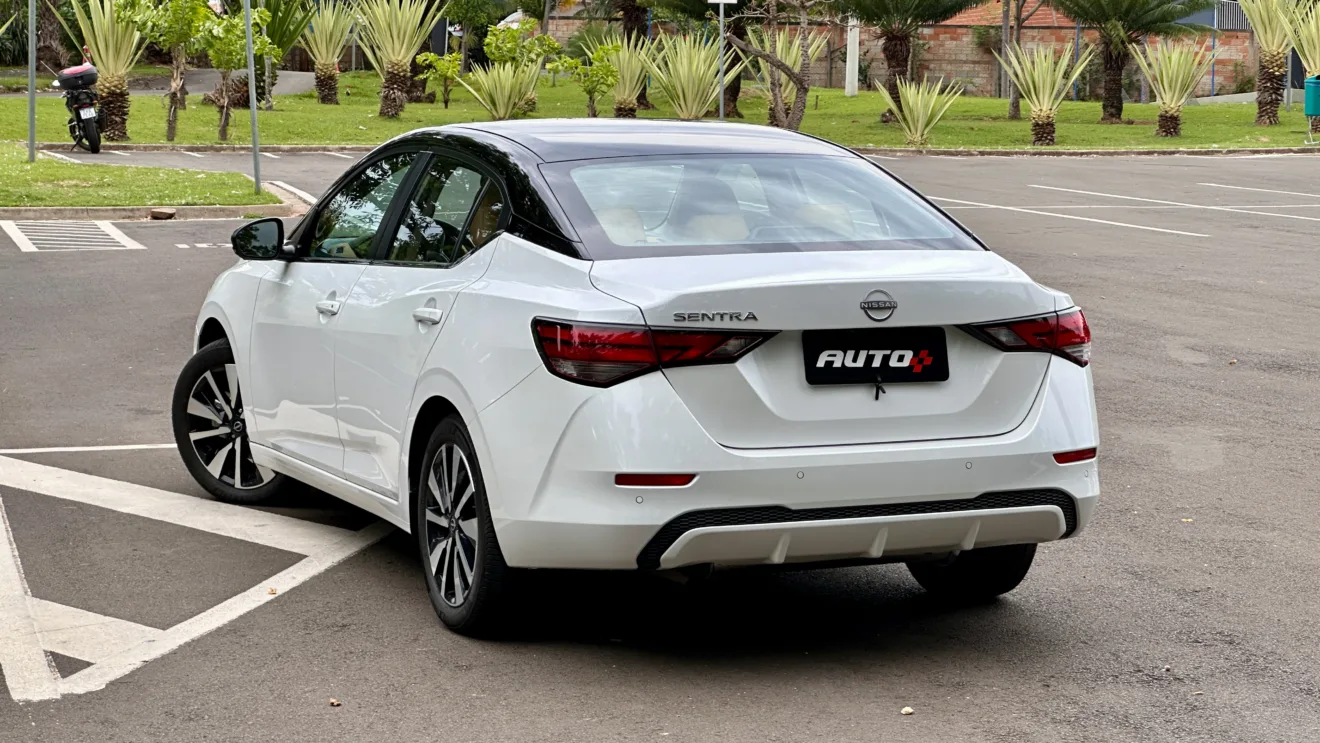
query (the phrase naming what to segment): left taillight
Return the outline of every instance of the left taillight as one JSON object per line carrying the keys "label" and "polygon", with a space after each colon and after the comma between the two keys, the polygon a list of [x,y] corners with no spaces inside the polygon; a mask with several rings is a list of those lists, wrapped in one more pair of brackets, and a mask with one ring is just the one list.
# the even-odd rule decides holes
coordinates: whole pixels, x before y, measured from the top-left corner
{"label": "left taillight", "polygon": [[533,333],[543,360],[549,371],[562,378],[586,385],[605,387],[663,368],[736,362],[772,336],[773,332],[655,329],[642,325],[614,325],[570,322],[537,318],[533,323]]}
{"label": "left taillight", "polygon": [[969,329],[984,340],[1004,351],[1041,351],[1053,353],[1084,367],[1090,363],[1091,333],[1083,313],[1079,308],[1030,318],[971,325]]}

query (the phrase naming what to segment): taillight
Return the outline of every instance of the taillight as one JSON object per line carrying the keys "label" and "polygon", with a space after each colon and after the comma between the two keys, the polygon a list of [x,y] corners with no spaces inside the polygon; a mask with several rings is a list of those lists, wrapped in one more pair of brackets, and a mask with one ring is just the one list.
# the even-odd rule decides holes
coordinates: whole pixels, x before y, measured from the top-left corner
{"label": "taillight", "polygon": [[533,320],[533,332],[547,369],[558,376],[582,384],[605,387],[663,368],[735,362],[772,336],[774,332],[654,329],[639,325],[608,325],[539,319]]}
{"label": "taillight", "polygon": [[1023,319],[973,325],[970,329],[991,344],[1005,351],[1044,351],[1053,353],[1083,366],[1089,365],[1091,334],[1083,313],[1079,308],[1062,312]]}
{"label": "taillight", "polygon": [[1065,452],[1053,453],[1053,457],[1058,464],[1068,464],[1095,459],[1097,454],[1097,448],[1090,448]]}

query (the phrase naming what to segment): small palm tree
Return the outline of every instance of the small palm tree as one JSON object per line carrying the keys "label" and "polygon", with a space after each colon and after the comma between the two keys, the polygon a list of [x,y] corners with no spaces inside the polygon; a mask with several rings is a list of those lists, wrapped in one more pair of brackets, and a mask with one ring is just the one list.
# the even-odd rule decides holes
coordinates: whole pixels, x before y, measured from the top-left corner
{"label": "small palm tree", "polygon": [[[1298,3],[1293,9],[1289,26],[1292,43],[1296,49],[1305,69],[1306,77],[1320,76],[1320,5],[1305,6]],[[1320,117],[1310,117],[1310,130],[1312,134],[1320,133]]]}
{"label": "small palm tree", "polygon": [[[117,14],[114,0],[76,0],[72,4],[83,43],[89,50],[98,71],[97,92],[105,118],[102,136],[109,141],[120,141],[128,139],[127,123],[131,104],[127,80],[129,74],[143,53],[145,45],[142,35],[128,17]],[[77,36],[65,25],[66,32],[76,40]],[[56,13],[63,25],[65,20]]]}
{"label": "small palm tree", "polygon": [[655,41],[641,36],[626,37],[619,34],[608,34],[601,40],[584,41],[584,50],[589,57],[600,47],[617,47],[617,51],[607,57],[618,73],[618,79],[613,88],[614,114],[615,118],[636,118],[637,99],[646,83],[648,72],[647,61],[654,55]]}
{"label": "small palm tree", "polygon": [[312,59],[318,100],[322,104],[338,105],[339,70],[338,64],[351,35],[354,21],[353,9],[346,3],[336,0],[323,0],[319,4],[314,20],[305,30],[300,40],[301,45]]}
{"label": "small palm tree", "polygon": [[521,114],[526,100],[534,91],[540,76],[540,64],[520,64],[513,61],[474,69],[465,80],[461,76],[457,81],[470,92],[481,106],[486,109],[492,120],[507,120]]}
{"label": "small palm tree", "polygon": [[1257,83],[1257,109],[1256,126],[1267,126],[1280,124],[1278,110],[1284,94],[1285,80],[1292,44],[1289,26],[1295,0],[1240,0],[1239,5],[1250,23],[1259,52]]}
{"label": "small palm tree", "polygon": [[995,53],[995,57],[1005,69],[1023,98],[1029,105],[1031,114],[1033,146],[1051,146],[1055,144],[1055,119],[1058,108],[1069,89],[1094,56],[1095,50],[1091,46],[1073,63],[1073,44],[1067,44],[1059,55],[1044,47],[1039,47],[1030,52],[1024,50],[1015,43],[1008,45],[1008,56],[1006,60]]}
{"label": "small palm tree", "polygon": [[1162,40],[1157,47],[1136,52],[1133,57],[1155,93],[1160,109],[1156,133],[1160,137],[1176,137],[1181,135],[1181,110],[1215,60],[1215,53],[1196,45],[1178,45]]}
{"label": "small palm tree", "polygon": [[1123,96],[1123,75],[1131,56],[1132,46],[1148,35],[1168,38],[1211,32],[1210,28],[1200,24],[1183,23],[1183,19],[1199,11],[1213,7],[1219,0],[1050,0],[1053,6],[1083,26],[1096,29],[1104,71],[1101,121],[1111,123],[1122,122]]}
{"label": "small palm tree", "polygon": [[379,116],[383,118],[397,118],[404,109],[411,77],[411,63],[438,20],[442,5],[424,0],[361,0],[358,6],[360,36],[365,54],[381,79]]}
{"label": "small palm tree", "polygon": [[885,85],[876,80],[875,84],[884,99],[887,111],[892,112],[905,134],[907,144],[914,147],[923,147],[928,144],[931,131],[962,93],[962,86],[955,83],[945,84],[941,81],[915,83],[902,78],[898,82],[899,100],[894,99]]}
{"label": "small palm tree", "polygon": [[[771,50],[773,55],[794,69],[799,69],[803,52],[803,43],[797,30],[781,29],[776,33],[772,44],[766,33],[761,29],[752,26],[748,31],[750,43],[758,49]],[[808,39],[807,45],[808,61],[813,64],[825,49],[829,35],[827,31],[814,31]],[[769,87],[771,65],[765,59],[755,58],[757,76],[765,86]],[[779,75],[782,100],[791,101],[796,92],[796,85],[785,75]]]}
{"label": "small palm tree", "polygon": [[[717,101],[720,88],[720,47],[716,41],[692,35],[672,35],[661,37],[653,57],[646,59],[647,67],[657,86],[666,96],[675,109],[677,117],[684,120],[699,120]],[[742,73],[745,61],[726,66],[725,81]]]}

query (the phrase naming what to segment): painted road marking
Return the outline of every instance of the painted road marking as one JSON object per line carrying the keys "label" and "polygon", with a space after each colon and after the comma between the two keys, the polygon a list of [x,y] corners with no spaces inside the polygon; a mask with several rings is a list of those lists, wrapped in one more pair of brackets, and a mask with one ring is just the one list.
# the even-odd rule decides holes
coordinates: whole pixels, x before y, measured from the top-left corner
{"label": "painted road marking", "polygon": [[0,449],[0,455],[12,455],[52,453],[122,451],[160,449],[177,449],[176,443],[163,444],[110,445],[96,446],[43,447],[35,448],[22,448]]}
{"label": "painted road marking", "polygon": [[[1293,195],[1314,198],[1320,198],[1320,194],[1316,194],[1257,188],[1245,187],[1213,183],[1199,183],[1198,185],[1209,187],[1213,187],[1238,190],[1260,192],[1287,195]],[[1260,207],[1263,208],[1279,208],[1277,207]]]}
{"label": "painted road marking", "polygon": [[316,204],[317,198],[309,193],[282,181],[271,181],[272,184],[290,192],[302,200],[309,204]]}
{"label": "painted road marking", "polygon": [[[1094,204],[1072,205],[1032,205],[1031,208],[1045,210],[1090,209],[1154,210],[1200,209],[1204,207],[1196,206],[1164,205]],[[1320,208],[1320,204],[1280,204],[1276,205],[1256,205],[1228,206],[1223,208],[1246,209],[1250,208],[1265,209],[1293,209]],[[948,206],[943,209],[988,209],[999,208],[995,206]]]}
{"label": "painted road marking", "polygon": [[129,157],[132,155],[128,152],[117,150],[106,150],[111,154],[124,157]]}
{"label": "painted road marking", "polygon": [[197,158],[202,158],[205,156],[198,153],[187,151],[182,151],[182,155],[183,154]]}
{"label": "painted road marking", "polygon": [[319,154],[321,154],[344,159],[356,159],[352,156],[347,154],[332,152],[324,152]]}
{"label": "painted road marking", "polygon": [[194,248],[204,249],[213,248],[233,249],[230,243],[197,243],[195,244],[175,244],[177,248],[185,249]]}
{"label": "painted road marking", "polygon": [[1196,237],[1209,237],[1209,235],[1133,224],[1079,216],[1071,214],[1063,214],[1016,207],[1005,206],[938,197],[931,197],[936,200],[987,208],[991,208],[1023,213],[1104,224],[1177,235]]}
{"label": "painted road marking", "polygon": [[0,485],[174,524],[301,554],[309,554],[325,544],[340,541],[352,532],[343,529],[271,513],[235,507],[222,503],[6,457],[0,457]]}
{"label": "painted road marking", "polygon": [[1118,199],[1204,209],[1208,210],[1276,217],[1309,221],[1320,221],[1320,217],[1311,217],[1293,214],[1281,214],[1229,207],[1197,205],[1178,202],[1082,190],[1030,184],[1028,187],[1057,191],[1104,197]]}
{"label": "painted road marking", "polygon": [[82,162],[71,157],[59,153],[48,151],[44,151],[40,154],[61,161],[77,164],[82,164]]}
{"label": "painted road marking", "polygon": [[23,252],[65,252],[69,251],[147,249],[142,245],[130,238],[108,221],[0,221],[0,227]]}
{"label": "painted road marking", "polygon": [[[91,692],[269,602],[380,540],[394,528],[381,520],[357,532],[0,456],[0,485],[193,528],[305,555],[304,559],[247,590],[167,629],[162,630],[31,597],[7,520],[0,502],[0,655],[0,666],[12,697],[20,702],[57,698],[61,695]],[[46,652],[56,652],[93,664],[61,680]]]}
{"label": "painted road marking", "polygon": [[268,152],[261,152],[260,154],[265,157],[272,159],[280,159],[280,156],[272,154]]}
{"label": "painted road marking", "polygon": [[3,505],[0,499],[0,579],[0,666],[11,696],[16,700],[33,701],[58,698],[59,694],[57,674],[49,657],[42,648],[35,618],[32,609],[32,601]]}

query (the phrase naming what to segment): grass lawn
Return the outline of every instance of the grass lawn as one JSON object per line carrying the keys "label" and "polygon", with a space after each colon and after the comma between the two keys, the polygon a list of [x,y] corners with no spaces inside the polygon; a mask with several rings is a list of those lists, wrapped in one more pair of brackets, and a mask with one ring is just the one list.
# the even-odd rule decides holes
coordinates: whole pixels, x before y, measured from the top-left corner
{"label": "grass lawn", "polygon": [[[1154,104],[1124,106],[1125,117],[1137,121],[1131,125],[1099,125],[1100,102],[1063,103],[1058,119],[1058,149],[1128,148],[1133,149],[1275,147],[1302,145],[1306,123],[1298,100],[1291,113],[1281,112],[1282,125],[1266,129],[1253,126],[1255,103],[1189,106],[1184,109],[1183,137],[1172,139],[1154,137],[1157,108]],[[276,111],[258,113],[262,142],[272,144],[377,144],[401,132],[424,126],[486,120],[486,114],[463,88],[456,89],[449,110],[438,104],[409,104],[402,117],[392,121],[376,117],[378,80],[373,72],[354,72],[342,76],[341,106],[318,105],[314,93],[277,97]],[[803,131],[849,146],[904,147],[903,134],[896,125],[880,125],[881,98],[869,90],[849,99],[838,89],[813,89]],[[970,97],[960,99],[932,134],[932,148],[1023,149],[1030,147],[1030,122],[1005,120],[1006,100]],[[179,120],[178,144],[217,144],[217,109],[200,103],[201,95],[192,95]],[[576,117],[585,115],[585,96],[573,85],[561,80],[553,87],[548,78],[539,87],[537,117]],[[165,110],[158,96],[134,97],[129,129],[135,143],[164,143]],[[59,142],[67,140],[66,115],[60,99],[38,100],[38,141]],[[26,130],[26,100],[0,98],[0,130],[18,139]],[[748,96],[739,103],[748,123],[766,123],[765,100]],[[248,143],[247,111],[234,111],[230,143]],[[645,117],[672,117],[672,110],[661,100],[654,111],[638,112]],[[607,99],[599,108],[608,115],[613,108]]]}
{"label": "grass lawn", "polygon": [[75,164],[40,156],[35,163],[28,163],[26,148],[3,146],[0,150],[0,206],[77,206],[81,207],[130,206],[244,205],[277,203],[277,199],[268,193],[255,194],[252,181],[240,174],[112,165]]}

